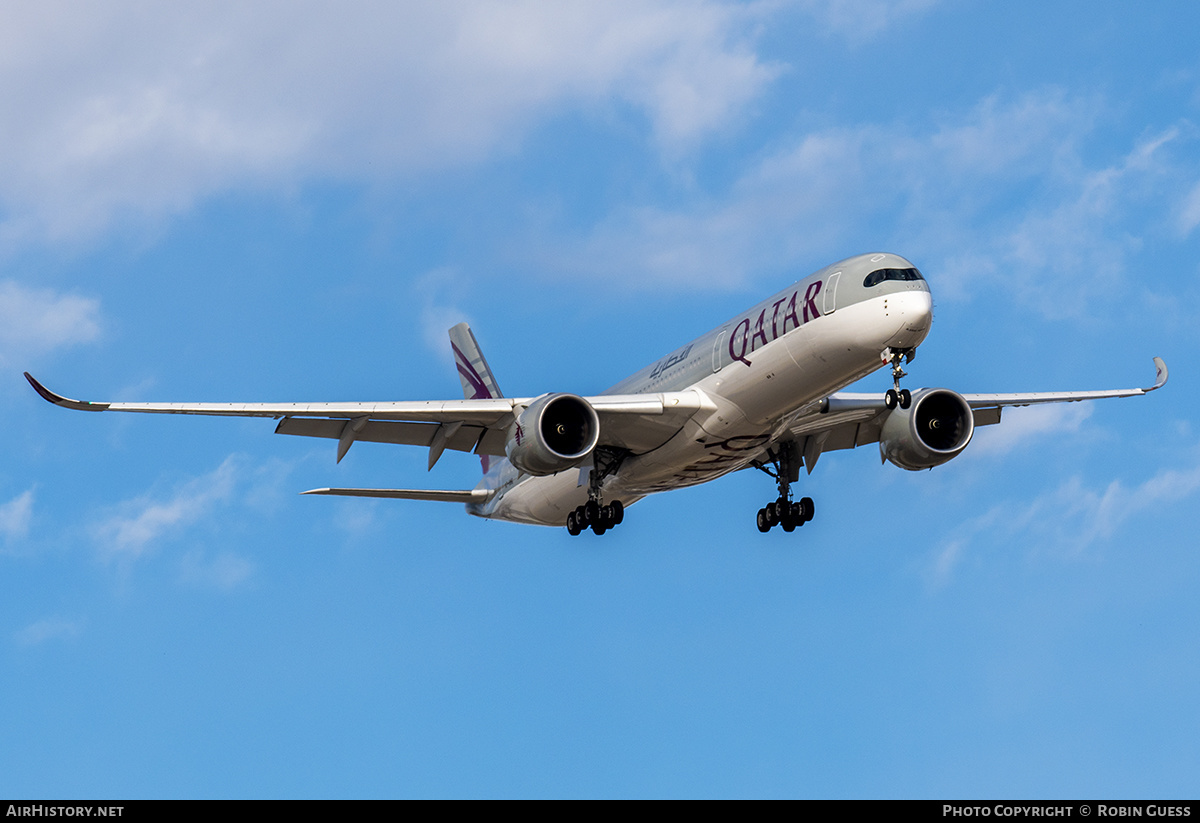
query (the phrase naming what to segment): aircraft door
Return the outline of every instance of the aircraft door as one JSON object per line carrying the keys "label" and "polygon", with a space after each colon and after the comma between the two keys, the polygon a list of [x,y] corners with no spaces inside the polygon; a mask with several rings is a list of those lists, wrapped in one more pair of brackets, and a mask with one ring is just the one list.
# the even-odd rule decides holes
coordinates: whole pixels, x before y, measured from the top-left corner
{"label": "aircraft door", "polygon": [[722,368],[722,361],[724,354],[724,349],[728,335],[728,326],[720,331],[715,340],[712,352],[712,370],[714,374]]}
{"label": "aircraft door", "polygon": [[825,285],[824,292],[824,300],[822,312],[825,316],[831,314],[836,310],[836,294],[837,286],[841,276],[841,272],[834,272],[828,279]]}

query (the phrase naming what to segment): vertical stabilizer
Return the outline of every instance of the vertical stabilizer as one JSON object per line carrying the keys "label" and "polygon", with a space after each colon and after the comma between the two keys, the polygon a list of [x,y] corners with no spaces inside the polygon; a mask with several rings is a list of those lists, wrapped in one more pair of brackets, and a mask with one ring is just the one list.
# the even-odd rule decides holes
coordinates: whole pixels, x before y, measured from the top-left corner
{"label": "vertical stabilizer", "polygon": [[[498,398],[503,397],[493,374],[469,326],[464,321],[449,329],[449,335],[456,365],[466,399]],[[487,475],[491,467],[491,458],[487,455],[479,455],[483,473]],[[435,459],[431,454],[431,468]]]}
{"label": "vertical stabilizer", "polygon": [[448,330],[456,364],[466,399],[502,398],[503,396],[469,326],[464,321]]}

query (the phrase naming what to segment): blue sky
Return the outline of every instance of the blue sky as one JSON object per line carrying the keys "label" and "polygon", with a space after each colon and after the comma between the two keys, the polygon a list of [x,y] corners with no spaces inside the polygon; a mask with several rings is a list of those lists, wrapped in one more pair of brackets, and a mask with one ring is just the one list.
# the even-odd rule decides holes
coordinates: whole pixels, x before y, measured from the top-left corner
{"label": "blue sky", "polygon": [[[5,431],[0,451],[0,794],[14,797],[468,796],[1195,797],[1200,762],[1196,507],[1200,500],[1200,444],[1194,422],[1200,220],[1200,14],[1192,3],[1124,4],[783,0],[760,3],[203,4],[194,8],[8,2],[0,12],[0,382]],[[273,435],[270,421],[74,414],[45,405],[20,378],[26,368],[66,395],[101,400],[385,400],[459,397],[444,330],[468,319],[507,395],[598,391],[803,275],[841,258],[874,249],[903,253],[925,272],[935,296],[936,321],[907,382],[973,392],[1148,386],[1157,354],[1173,369],[1169,387],[1146,398],[1014,411],[948,465],[914,475],[880,463],[873,447],[827,455],[796,490],[816,498],[817,519],[792,535],[756,532],[753,513],[773,494],[770,479],[752,472],[641,502],[604,538],[476,520],[449,504],[301,498],[295,492],[324,485],[471,487],[478,461],[450,453],[427,475],[424,451],[360,443],[336,466],[334,444]],[[886,389],[882,372],[858,388]]]}

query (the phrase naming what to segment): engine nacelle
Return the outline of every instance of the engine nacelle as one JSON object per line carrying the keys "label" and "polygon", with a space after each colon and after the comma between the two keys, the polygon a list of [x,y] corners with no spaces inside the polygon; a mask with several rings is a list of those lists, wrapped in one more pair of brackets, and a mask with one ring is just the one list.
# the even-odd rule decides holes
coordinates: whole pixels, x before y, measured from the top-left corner
{"label": "engine nacelle", "polygon": [[531,475],[544,476],[577,466],[584,461],[596,446],[599,436],[599,419],[597,413],[587,401],[577,395],[560,393],[543,395],[528,406],[510,427],[505,448],[506,455],[516,468]]}
{"label": "engine nacelle", "polygon": [[898,467],[912,471],[927,469],[943,464],[958,455],[967,445],[973,436],[974,420],[972,411],[964,398],[956,392],[945,389],[922,389],[913,394],[909,408],[894,408],[883,423],[879,444],[882,457]]}

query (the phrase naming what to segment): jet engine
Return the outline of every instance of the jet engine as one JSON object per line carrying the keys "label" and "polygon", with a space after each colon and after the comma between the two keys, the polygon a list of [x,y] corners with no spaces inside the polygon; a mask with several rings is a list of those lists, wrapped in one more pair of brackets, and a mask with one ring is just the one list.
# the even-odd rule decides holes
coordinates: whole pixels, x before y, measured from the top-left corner
{"label": "jet engine", "polygon": [[923,389],[913,393],[909,408],[895,408],[884,421],[879,441],[881,457],[901,468],[912,471],[927,469],[943,464],[958,455],[970,441],[974,431],[974,420],[972,411],[964,398],[956,392],[946,389]]}
{"label": "jet engine", "polygon": [[597,413],[587,401],[576,395],[559,393],[543,395],[530,404],[518,417],[509,430],[505,450],[507,456],[514,466],[526,473],[539,476],[550,475],[578,465],[586,459],[598,442],[600,425]]}

